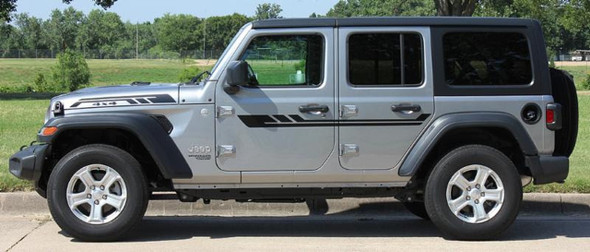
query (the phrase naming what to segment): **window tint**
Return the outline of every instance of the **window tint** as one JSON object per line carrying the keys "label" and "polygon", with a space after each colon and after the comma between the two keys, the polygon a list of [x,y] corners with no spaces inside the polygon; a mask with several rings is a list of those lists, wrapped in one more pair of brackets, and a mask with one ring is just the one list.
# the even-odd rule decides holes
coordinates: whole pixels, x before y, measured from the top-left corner
{"label": "window tint", "polygon": [[373,33],[371,34],[354,34],[349,37],[348,46],[348,69],[349,83],[357,85],[414,85],[422,82],[423,70],[422,43],[419,35],[411,33]]}
{"label": "window tint", "polygon": [[254,72],[260,86],[289,86],[293,85],[297,86],[314,85],[320,84],[322,79],[323,45],[323,37],[319,35],[273,35],[256,37],[251,41],[241,59],[247,61]]}
{"label": "window tint", "polygon": [[443,46],[445,65],[445,77],[448,84],[453,85],[528,85],[532,80],[532,74],[528,43],[526,38],[523,34],[517,33],[468,32],[462,32],[460,33],[449,33],[444,35],[443,40]]}

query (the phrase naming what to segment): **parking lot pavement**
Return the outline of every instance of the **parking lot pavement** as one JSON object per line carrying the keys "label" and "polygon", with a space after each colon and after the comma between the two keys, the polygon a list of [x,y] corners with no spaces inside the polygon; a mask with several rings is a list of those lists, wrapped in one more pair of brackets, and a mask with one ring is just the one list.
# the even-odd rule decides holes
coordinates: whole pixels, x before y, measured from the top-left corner
{"label": "parking lot pavement", "polygon": [[86,251],[89,247],[95,251],[184,251],[188,250],[221,251],[237,250],[245,251],[390,251],[401,248],[412,251],[442,250],[447,251],[464,251],[484,248],[491,251],[520,251],[524,250],[537,251],[587,251],[590,246],[590,219],[586,216],[521,216],[508,231],[496,241],[468,242],[445,240],[431,223],[411,216],[374,217],[334,216],[317,216],[260,217],[166,216],[149,216],[122,241],[109,243],[86,243],[68,237],[53,221],[36,218],[10,217],[0,217],[0,242],[1,248],[11,251]]}

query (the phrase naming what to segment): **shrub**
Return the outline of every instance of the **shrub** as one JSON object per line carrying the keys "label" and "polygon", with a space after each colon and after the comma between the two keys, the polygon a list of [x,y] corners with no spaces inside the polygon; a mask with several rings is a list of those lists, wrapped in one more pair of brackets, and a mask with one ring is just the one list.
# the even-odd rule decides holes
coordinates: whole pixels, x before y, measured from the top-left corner
{"label": "shrub", "polygon": [[58,87],[59,91],[73,91],[81,87],[81,86],[89,83],[90,73],[87,63],[82,54],[68,49],[64,52],[57,55],[57,62],[56,66],[52,67],[52,84]]}
{"label": "shrub", "polygon": [[200,73],[201,71],[199,68],[195,67],[190,67],[183,69],[179,76],[179,81],[182,82],[187,82]]}
{"label": "shrub", "polygon": [[54,91],[55,88],[48,86],[48,84],[43,73],[38,73],[34,80],[34,90],[37,92],[47,92]]}
{"label": "shrub", "polygon": [[580,85],[580,87],[584,90],[590,90],[590,74],[587,74],[586,78]]}

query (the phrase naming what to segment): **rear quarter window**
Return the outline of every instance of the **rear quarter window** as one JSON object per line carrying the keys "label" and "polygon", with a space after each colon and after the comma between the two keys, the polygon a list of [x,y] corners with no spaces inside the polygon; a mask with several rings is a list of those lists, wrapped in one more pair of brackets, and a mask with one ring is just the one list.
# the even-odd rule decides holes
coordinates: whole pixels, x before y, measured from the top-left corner
{"label": "rear quarter window", "polygon": [[446,33],[443,37],[443,50],[445,69],[445,79],[448,85],[461,86],[472,85],[476,86],[489,85],[527,85],[531,84],[533,78],[529,44],[525,35],[515,32],[452,32]]}

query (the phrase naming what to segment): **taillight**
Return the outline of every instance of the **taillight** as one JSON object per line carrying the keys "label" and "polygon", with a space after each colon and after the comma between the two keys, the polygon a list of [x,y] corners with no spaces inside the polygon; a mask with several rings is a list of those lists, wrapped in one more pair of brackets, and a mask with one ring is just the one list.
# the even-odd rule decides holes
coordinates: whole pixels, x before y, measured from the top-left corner
{"label": "taillight", "polygon": [[551,108],[547,108],[546,111],[546,123],[549,124],[555,123],[555,113],[554,109]]}
{"label": "taillight", "polygon": [[546,116],[546,125],[548,129],[553,130],[559,130],[562,128],[561,111],[561,105],[557,103],[548,103],[546,107],[545,118]]}

